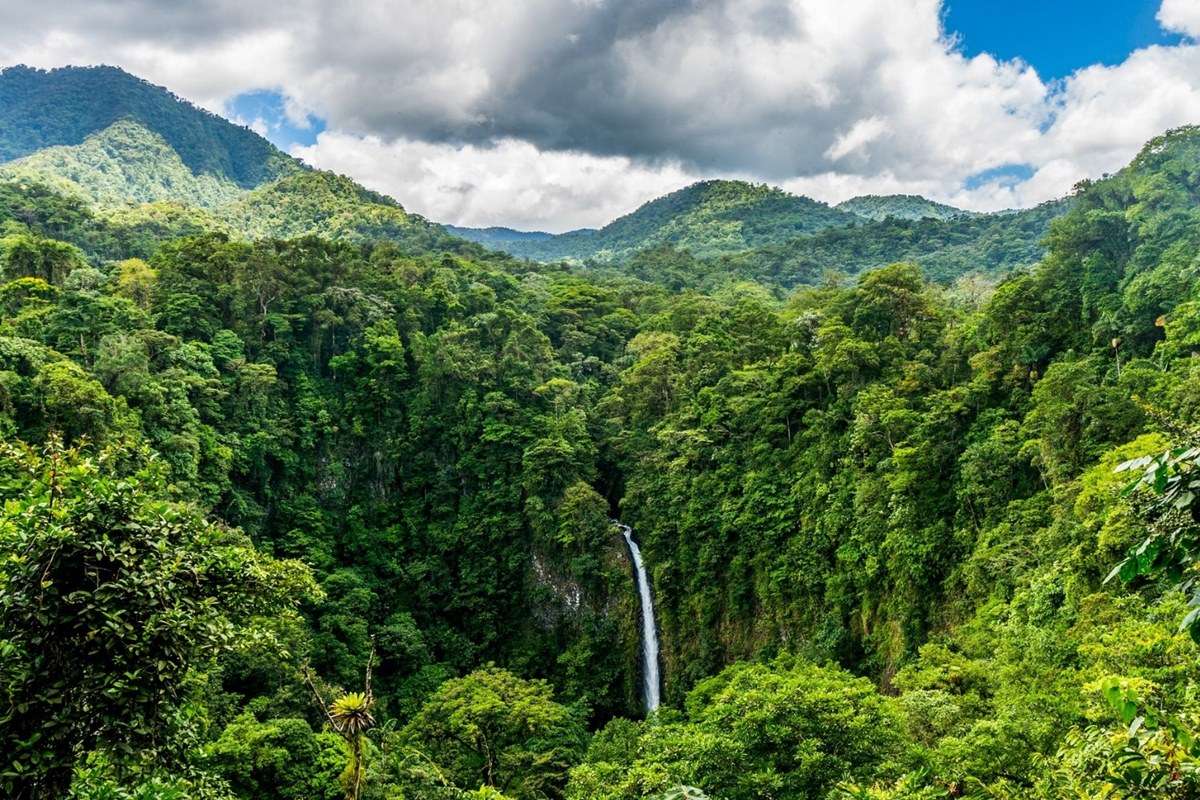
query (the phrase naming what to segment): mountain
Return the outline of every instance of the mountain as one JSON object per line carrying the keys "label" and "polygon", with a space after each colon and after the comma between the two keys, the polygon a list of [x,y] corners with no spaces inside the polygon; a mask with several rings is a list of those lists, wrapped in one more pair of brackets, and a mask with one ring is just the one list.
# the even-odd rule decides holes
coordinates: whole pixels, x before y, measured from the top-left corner
{"label": "mountain", "polygon": [[454,234],[519,257],[542,261],[589,261],[598,268],[675,288],[709,288],[739,280],[752,280],[784,289],[818,281],[829,270],[852,275],[901,260],[917,262],[933,278],[947,281],[969,272],[997,274],[1036,263],[1045,253],[1041,243],[1052,220],[1066,211],[1068,202],[1049,203],[1037,208],[992,214],[975,214],[912,195],[860,196],[833,207],[771,187],[735,181],[705,181],[657,199],[599,229],[584,229],[558,235],[501,228],[452,228]]}
{"label": "mountain", "polygon": [[100,254],[115,246],[112,240],[148,243],[169,235],[211,230],[246,238],[287,238],[313,234],[354,241],[389,240],[417,250],[457,250],[469,245],[418,215],[409,214],[396,200],[368,190],[342,175],[311,169],[250,130],[194,106],[167,91],[113,67],[64,68],[47,71],[15,66],[0,73],[0,179],[21,186],[40,186],[81,201],[94,212],[104,231],[84,241]]}
{"label": "mountain", "polygon": [[699,182],[649,202],[598,230],[584,229],[557,235],[536,234],[524,235],[514,230],[455,228],[456,234],[488,246],[498,247],[515,256],[544,261],[562,260],[581,261],[592,259],[609,262],[618,261],[644,249],[665,244],[685,249],[701,257],[741,251],[828,228],[852,224],[858,218],[809,198],[792,195],[777,188],[740,181],[712,180]]}
{"label": "mountain", "polygon": [[873,221],[880,221],[890,218],[909,220],[917,220],[929,218],[943,220],[972,215],[975,213],[933,201],[917,195],[898,194],[894,195],[865,195],[857,196],[837,204],[833,208]]}
{"label": "mountain", "polygon": [[198,108],[163,89],[112,67],[66,68],[47,71],[15,66],[0,73],[0,178],[21,186],[44,186],[91,208],[104,230],[90,233],[82,243],[98,255],[130,247],[139,253],[171,234],[210,230],[250,239],[315,234],[353,241],[389,240],[417,250],[462,250],[466,242],[531,260],[589,262],[663,285],[704,287],[739,279],[757,280],[784,288],[813,281],[830,269],[852,274],[902,259],[916,260],[938,278],[949,279],[968,271],[999,271],[1032,263],[1042,255],[1039,243],[1054,211],[978,216],[910,195],[858,197],[834,207],[765,185],[727,180],[702,181],[654,200],[599,229],[581,229],[558,235],[501,228],[444,228],[408,212],[394,199],[368,190],[348,178],[311,169],[251,131]]}
{"label": "mountain", "polygon": [[230,180],[241,188],[251,188],[293,170],[295,162],[262,137],[247,129],[197,107],[164,89],[114,67],[65,67],[46,71],[18,65],[0,70],[0,162],[12,161],[49,147],[77,145],[125,118],[161,136],[193,173]]}

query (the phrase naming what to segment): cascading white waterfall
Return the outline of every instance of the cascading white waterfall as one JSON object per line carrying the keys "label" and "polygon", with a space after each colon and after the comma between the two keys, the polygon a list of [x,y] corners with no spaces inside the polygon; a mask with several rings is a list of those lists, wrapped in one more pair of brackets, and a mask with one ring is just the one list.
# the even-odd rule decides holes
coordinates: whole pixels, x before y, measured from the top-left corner
{"label": "cascading white waterfall", "polygon": [[652,595],[648,578],[640,550],[633,538],[631,528],[627,525],[617,522],[628,546],[635,569],[637,586],[640,597],[642,627],[643,673],[643,696],[646,712],[652,712],[660,706],[659,648]]}

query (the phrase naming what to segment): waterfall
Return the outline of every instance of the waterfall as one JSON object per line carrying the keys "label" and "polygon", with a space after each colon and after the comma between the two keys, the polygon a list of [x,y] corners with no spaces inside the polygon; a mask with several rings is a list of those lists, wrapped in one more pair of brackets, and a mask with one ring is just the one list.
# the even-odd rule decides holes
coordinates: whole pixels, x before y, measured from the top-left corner
{"label": "waterfall", "polygon": [[647,572],[638,546],[633,538],[631,528],[627,525],[617,522],[629,548],[635,570],[637,587],[640,598],[642,633],[641,637],[643,657],[643,696],[645,708],[648,713],[658,708],[660,703],[659,647],[652,595]]}

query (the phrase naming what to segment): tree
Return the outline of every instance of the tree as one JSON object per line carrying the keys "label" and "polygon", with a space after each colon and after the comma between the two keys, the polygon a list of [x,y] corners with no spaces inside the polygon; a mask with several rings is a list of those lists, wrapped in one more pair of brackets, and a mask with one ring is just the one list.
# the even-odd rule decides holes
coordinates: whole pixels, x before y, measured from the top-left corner
{"label": "tree", "polygon": [[238,628],[259,616],[280,613],[316,589],[306,568],[297,563],[276,561],[259,554],[239,532],[206,522],[194,508],[169,501],[157,463],[144,453],[116,445],[96,453],[66,447],[53,435],[41,452],[24,445],[3,445],[0,457],[0,617],[0,751],[4,752],[0,783],[7,796],[26,800],[61,797],[69,785],[72,771],[81,754],[99,747],[116,759],[169,758],[187,673],[236,641]]}
{"label": "tree", "polygon": [[554,702],[550,687],[542,681],[525,681],[504,670],[489,666],[461,678],[445,682],[403,730],[402,740],[425,754],[455,786],[465,789],[482,786],[491,787],[516,800],[537,800],[561,797],[568,769],[583,752],[585,734],[581,718],[574,710]]}
{"label": "tree", "polygon": [[288,718],[259,721],[248,710],[230,722],[215,741],[204,748],[204,758],[228,783],[236,795],[247,800],[336,800],[343,795],[337,779],[345,766],[344,744],[333,732],[315,733],[305,720]]}
{"label": "tree", "polygon": [[584,763],[573,770],[568,795],[572,800],[630,800],[659,795],[681,786],[694,786],[711,796],[731,800],[756,800],[763,797],[824,798],[839,780],[872,774],[879,765],[901,753],[902,740],[896,733],[899,721],[890,703],[867,682],[833,667],[820,667],[796,658],[781,658],[769,665],[740,663],[701,683],[687,696],[685,721],[668,719],[644,724],[639,731],[630,731],[626,722],[617,720],[596,737]]}

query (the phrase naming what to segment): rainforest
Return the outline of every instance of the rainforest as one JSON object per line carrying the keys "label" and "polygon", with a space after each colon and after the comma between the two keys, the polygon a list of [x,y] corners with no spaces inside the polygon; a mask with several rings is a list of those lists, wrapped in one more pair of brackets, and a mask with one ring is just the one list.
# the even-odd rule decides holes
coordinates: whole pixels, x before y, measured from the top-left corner
{"label": "rainforest", "polygon": [[117,68],[12,68],[0,74],[0,796],[30,800],[669,800],[892,800],[1200,797],[1200,145],[1200,127],[1166,129],[1114,174],[1080,182],[1063,198],[1012,212],[969,213],[911,195],[869,196],[837,207],[749,181],[703,181],[653,201],[605,227],[554,235],[439,225],[345,176],[313,168],[254,134]]}

